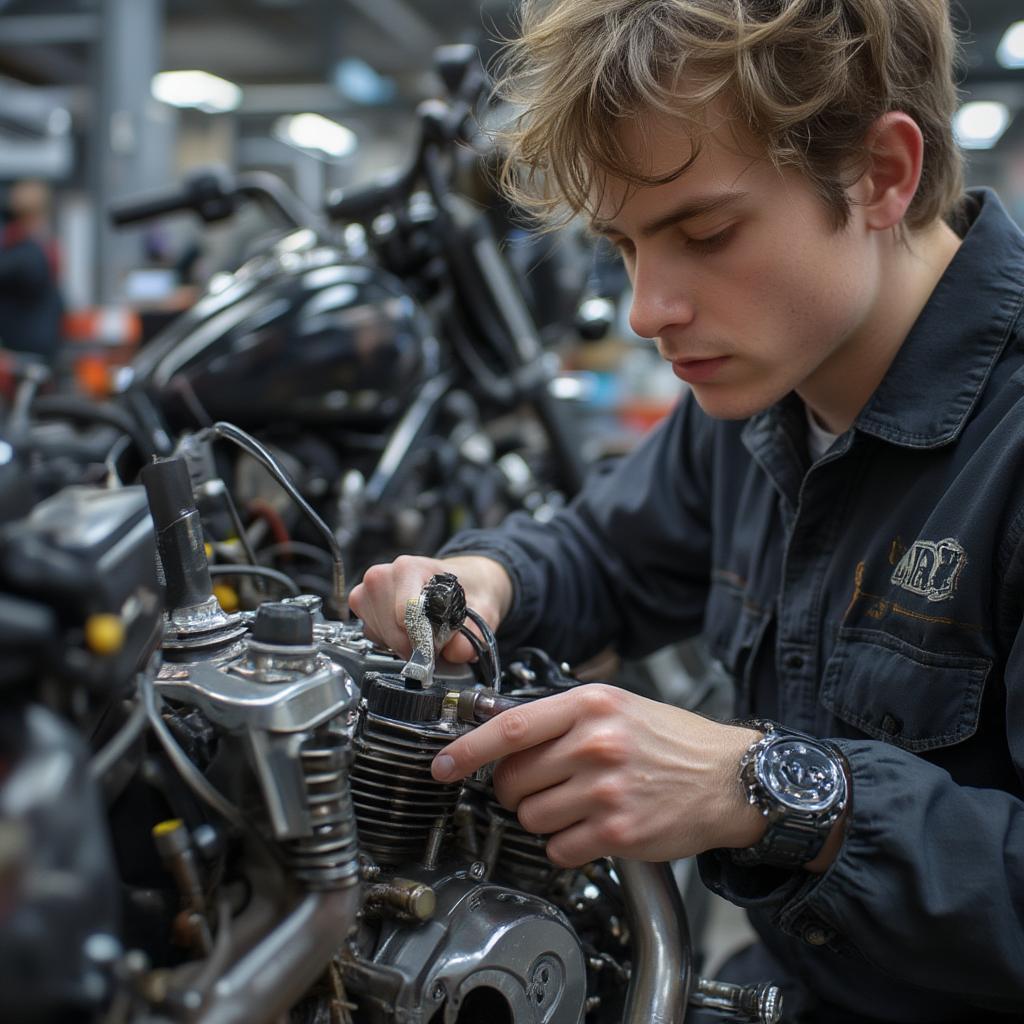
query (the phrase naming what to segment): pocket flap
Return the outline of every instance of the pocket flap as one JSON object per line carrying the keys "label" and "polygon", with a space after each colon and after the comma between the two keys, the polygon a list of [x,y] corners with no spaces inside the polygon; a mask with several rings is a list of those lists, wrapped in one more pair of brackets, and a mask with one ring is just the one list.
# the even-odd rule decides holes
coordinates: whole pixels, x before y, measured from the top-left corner
{"label": "pocket flap", "polygon": [[884,632],[853,628],[842,628],[834,652],[825,669],[820,700],[836,717],[871,736],[917,752],[952,745],[970,737],[977,729],[985,680],[992,666],[991,659],[958,654],[932,653]]}

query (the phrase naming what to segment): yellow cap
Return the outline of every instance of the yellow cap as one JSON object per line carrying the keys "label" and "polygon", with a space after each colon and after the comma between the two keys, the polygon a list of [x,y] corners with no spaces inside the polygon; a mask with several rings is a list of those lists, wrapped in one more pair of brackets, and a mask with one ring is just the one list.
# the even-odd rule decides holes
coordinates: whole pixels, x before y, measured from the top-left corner
{"label": "yellow cap", "polygon": [[240,606],[240,600],[237,591],[232,586],[221,583],[213,585],[213,593],[221,607],[227,613],[232,613],[238,610]]}
{"label": "yellow cap", "polygon": [[126,631],[124,623],[120,617],[111,613],[100,613],[89,616],[85,623],[85,642],[89,649],[100,655],[111,655],[120,651],[124,644]]}
{"label": "yellow cap", "polygon": [[156,824],[152,829],[152,834],[154,837],[168,834],[173,832],[182,827],[183,823],[181,819],[169,819]]}
{"label": "yellow cap", "polygon": [[213,556],[213,548],[212,544],[207,540],[204,544],[204,548],[206,556],[209,561]]}

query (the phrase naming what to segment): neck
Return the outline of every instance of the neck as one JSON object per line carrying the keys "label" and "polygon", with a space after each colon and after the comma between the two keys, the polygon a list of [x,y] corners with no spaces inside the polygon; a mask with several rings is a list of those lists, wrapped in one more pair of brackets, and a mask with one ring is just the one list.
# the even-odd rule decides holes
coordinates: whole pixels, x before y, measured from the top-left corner
{"label": "neck", "polygon": [[943,221],[911,236],[908,246],[887,237],[885,258],[880,262],[876,296],[869,314],[855,329],[846,340],[797,390],[818,422],[828,430],[838,435],[850,427],[882,379],[960,245],[960,239]]}

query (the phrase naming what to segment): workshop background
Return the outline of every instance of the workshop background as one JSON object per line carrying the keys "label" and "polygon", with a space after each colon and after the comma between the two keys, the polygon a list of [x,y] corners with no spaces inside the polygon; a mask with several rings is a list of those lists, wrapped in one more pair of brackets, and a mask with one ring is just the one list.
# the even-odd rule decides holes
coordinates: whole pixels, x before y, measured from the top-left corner
{"label": "workshop background", "polygon": [[[197,168],[222,165],[234,172],[265,170],[279,176],[311,210],[320,210],[331,190],[363,183],[408,161],[416,141],[415,105],[442,89],[432,61],[436,46],[472,42],[487,60],[514,23],[512,0],[0,0],[0,208],[6,186],[25,178],[44,180],[52,191],[51,221],[65,308],[65,339],[85,345],[135,346],[186,305],[213,273],[236,266],[259,226],[250,224],[206,227],[186,214],[142,227],[115,228],[106,213],[118,200],[172,185]],[[1015,0],[965,0],[953,4],[953,17],[966,42],[957,133],[968,155],[969,183],[993,186],[1017,220],[1024,222],[1024,28]],[[679,382],[631,335],[624,319],[629,297],[619,291],[614,329],[603,344],[576,353],[571,336],[560,349],[568,366],[592,369],[597,375],[576,383],[582,399],[633,428],[644,429],[675,399]],[[605,291],[626,288],[624,279],[603,266],[614,258],[587,250],[578,258],[596,261]],[[101,390],[105,383],[89,370],[88,385]]]}
{"label": "workshop background", "polygon": [[[223,274],[232,272],[252,253],[267,229],[263,212],[246,208],[228,221],[206,225],[191,212],[118,229],[108,211],[127,199],[168,189],[202,168],[221,167],[229,173],[270,172],[318,217],[331,194],[360,186],[408,163],[417,142],[417,104],[444,91],[432,57],[438,45],[476,44],[486,60],[512,25],[512,4],[502,0],[0,0],[0,208],[8,208],[24,181],[43,183],[29,198],[42,210],[63,309],[54,373],[61,386],[102,399],[117,389],[118,374]],[[612,256],[570,232],[562,240],[563,276],[574,310],[550,322],[546,340],[559,366],[551,387],[572,401],[586,438],[588,460],[626,449],[677,400],[680,384],[648,345],[630,334],[626,321],[628,287]],[[967,154],[969,184],[994,186],[1016,220],[1024,225],[1024,23],[1019,0],[964,0],[952,9],[966,42],[956,133]],[[694,704],[720,684],[700,682],[713,670],[683,651],[646,666],[648,684],[665,699]],[[715,908],[708,936],[711,968],[747,934],[729,909]],[[14,388],[20,369],[0,360],[0,391]],[[19,339],[3,337],[0,348],[16,352]],[[507,243],[530,251],[520,232]]]}

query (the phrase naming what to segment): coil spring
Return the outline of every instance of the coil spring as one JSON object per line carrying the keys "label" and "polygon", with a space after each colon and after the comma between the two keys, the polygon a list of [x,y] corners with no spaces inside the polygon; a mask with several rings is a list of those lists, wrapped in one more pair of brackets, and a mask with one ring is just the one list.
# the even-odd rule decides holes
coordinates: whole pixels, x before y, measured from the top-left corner
{"label": "coil spring", "polygon": [[452,740],[452,734],[422,723],[412,725],[364,711],[354,743],[355,756],[351,774],[351,788],[362,850],[381,864],[396,864],[419,860],[424,856],[432,829],[449,820],[459,795],[460,783],[438,783],[431,777],[430,764],[437,752]]}
{"label": "coil spring", "polygon": [[313,835],[287,841],[284,845],[287,859],[295,877],[313,889],[330,889],[343,888],[357,881],[359,871],[356,820],[348,779],[348,770],[352,760],[352,752],[345,739],[325,728],[306,741],[300,753],[307,794],[308,809],[313,825]]}
{"label": "coil spring", "polygon": [[466,785],[478,846],[492,876],[500,877],[527,891],[543,891],[559,870],[546,856],[546,837],[527,832],[519,823],[514,813],[499,804],[490,785],[473,782]]}

